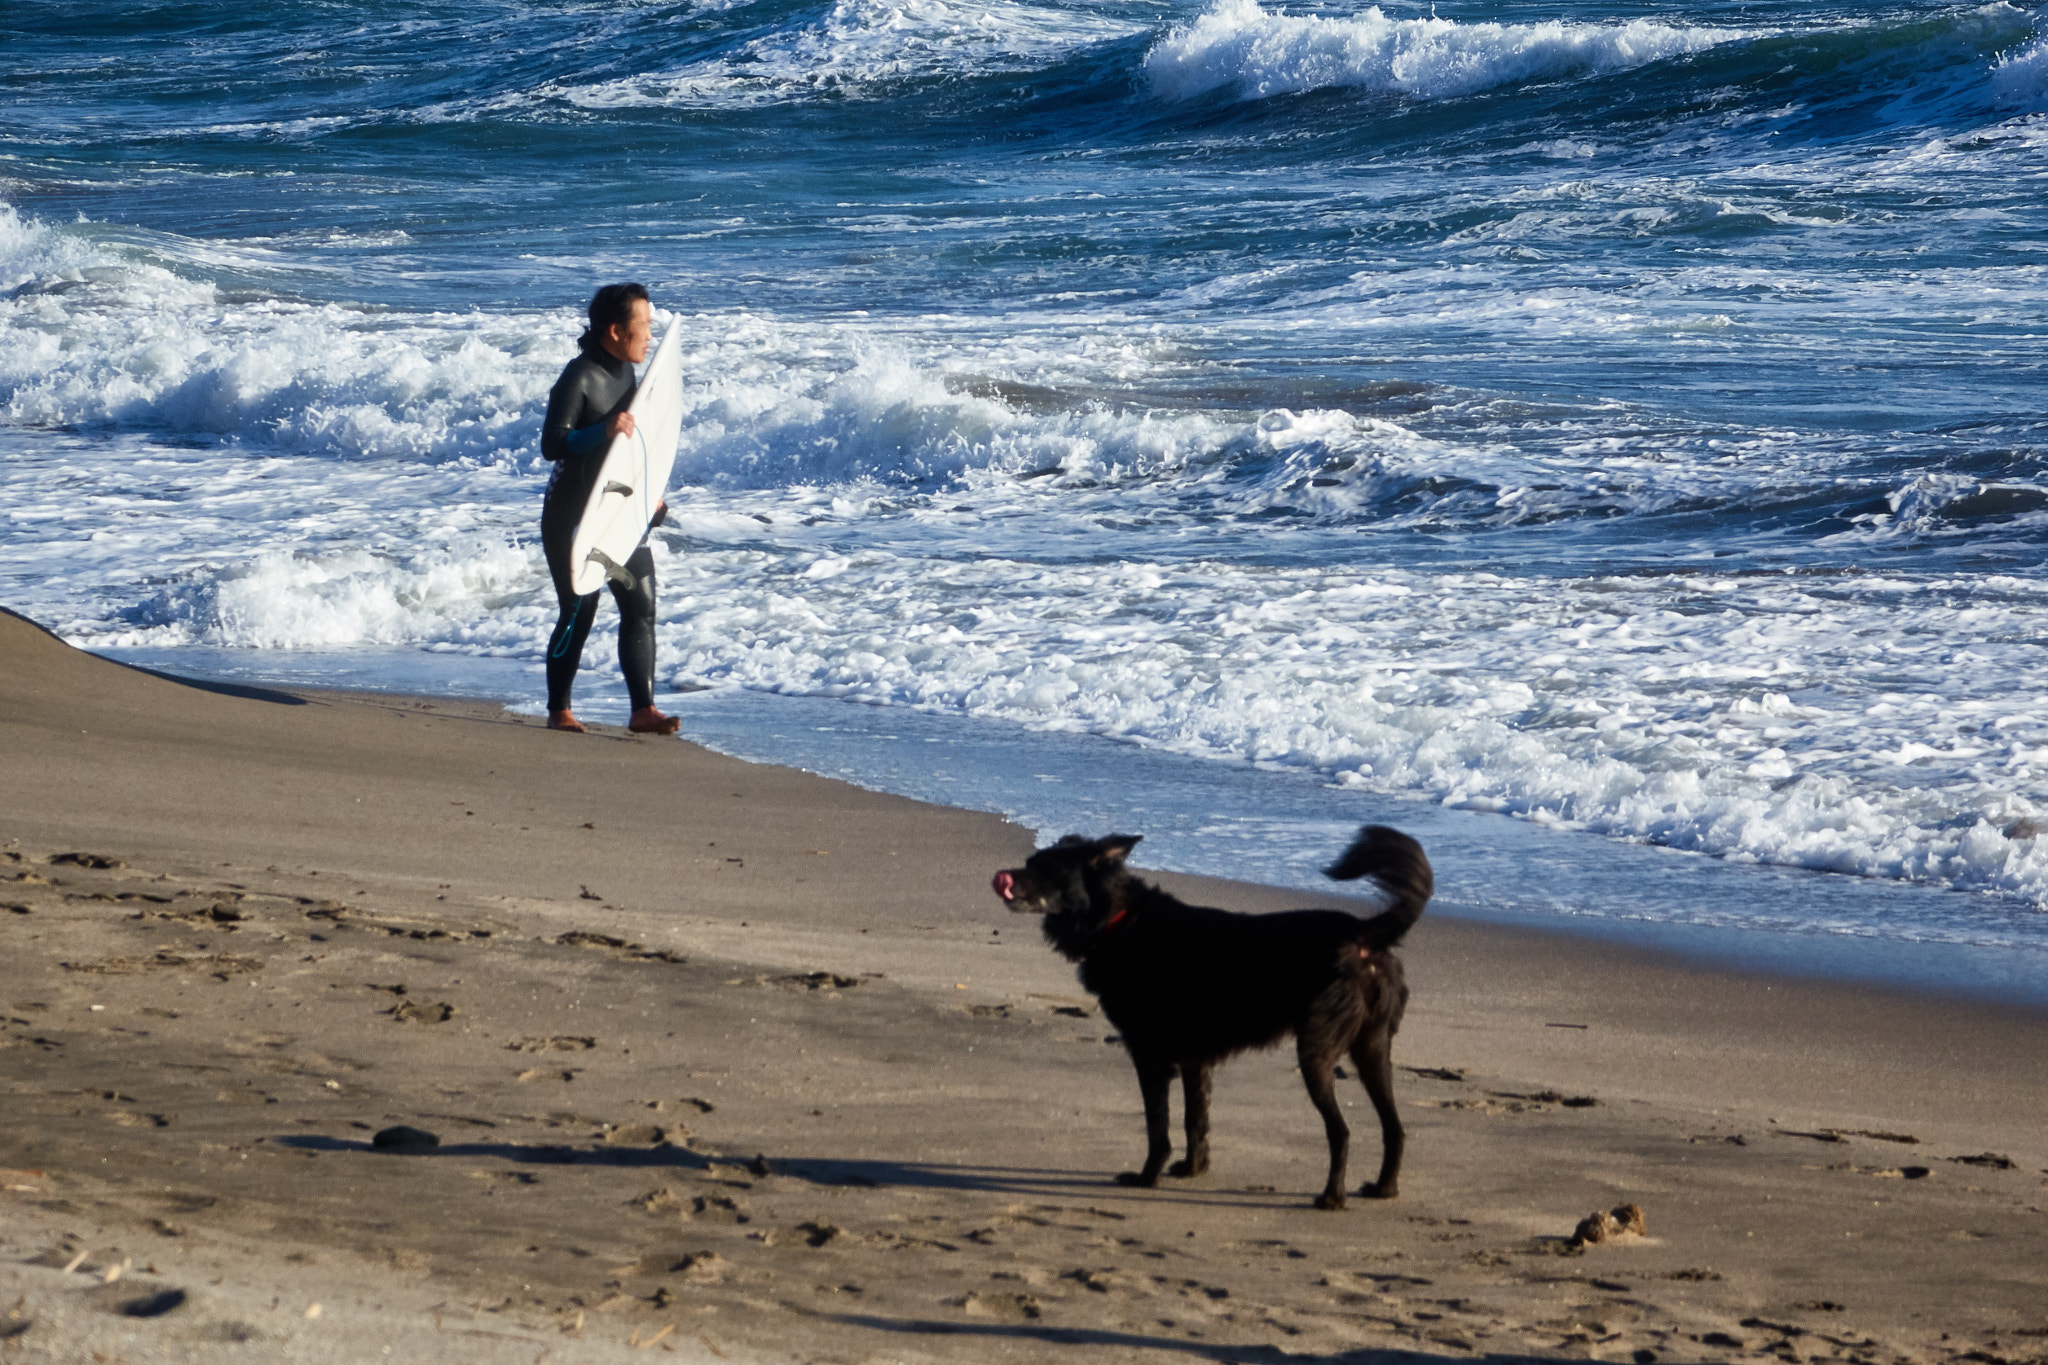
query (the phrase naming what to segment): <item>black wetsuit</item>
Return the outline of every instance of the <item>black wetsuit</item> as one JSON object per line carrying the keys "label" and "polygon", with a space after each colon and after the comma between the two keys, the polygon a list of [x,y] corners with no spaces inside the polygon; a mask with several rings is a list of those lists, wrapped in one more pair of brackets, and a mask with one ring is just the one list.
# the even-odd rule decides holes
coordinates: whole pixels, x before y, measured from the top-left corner
{"label": "black wetsuit", "polygon": [[[548,710],[565,712],[597,605],[598,592],[577,595],[571,587],[576,566],[570,562],[572,540],[611,440],[607,428],[613,416],[627,409],[637,386],[632,364],[613,357],[596,344],[588,344],[566,368],[551,391],[541,438],[542,455],[555,462],[542,508],[542,545],[560,603],[560,617],[549,641],[547,658]],[[655,660],[655,575],[652,554],[643,543],[624,564],[636,582],[631,589],[609,583],[621,612],[619,659],[635,711],[652,706]]]}

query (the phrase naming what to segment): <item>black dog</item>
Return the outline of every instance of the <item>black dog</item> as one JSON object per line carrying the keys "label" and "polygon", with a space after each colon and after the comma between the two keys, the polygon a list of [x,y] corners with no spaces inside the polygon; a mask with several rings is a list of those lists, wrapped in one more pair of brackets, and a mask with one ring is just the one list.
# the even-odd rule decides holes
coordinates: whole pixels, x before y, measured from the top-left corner
{"label": "black dog", "polygon": [[1393,1102],[1390,1052],[1408,997],[1400,963],[1390,950],[1419,918],[1433,890],[1433,874],[1419,843],[1393,829],[1369,825],[1326,875],[1343,881],[1371,875],[1393,899],[1392,908],[1368,920],[1334,909],[1255,915],[1191,906],[1128,873],[1124,862],[1140,836],[1114,835],[1094,841],[1071,835],[1032,856],[1024,867],[995,874],[993,888],[1014,913],[1042,913],[1044,934],[1057,951],[1080,964],[1079,977],[1120,1032],[1139,1073],[1149,1146],[1143,1170],[1118,1176],[1126,1184],[1154,1186],[1170,1152],[1167,1091],[1176,1070],[1183,1080],[1187,1155],[1167,1172],[1180,1178],[1202,1175],[1209,1166],[1208,1113],[1212,1067],[1240,1051],[1274,1045],[1293,1032],[1304,1083],[1325,1124],[1330,1156],[1328,1182],[1315,1207],[1343,1209],[1349,1133],[1333,1089],[1338,1059],[1348,1051],[1380,1119],[1384,1153],[1378,1179],[1360,1189],[1364,1198],[1395,1198],[1405,1136]]}

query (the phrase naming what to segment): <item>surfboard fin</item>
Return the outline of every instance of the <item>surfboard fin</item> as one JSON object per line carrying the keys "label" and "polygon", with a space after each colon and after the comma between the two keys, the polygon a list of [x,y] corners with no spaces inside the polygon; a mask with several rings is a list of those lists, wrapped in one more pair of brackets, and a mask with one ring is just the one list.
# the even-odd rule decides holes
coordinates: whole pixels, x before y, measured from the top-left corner
{"label": "surfboard fin", "polygon": [[608,481],[603,491],[604,495],[617,494],[624,496],[630,496],[634,493],[634,489],[616,480]]}
{"label": "surfboard fin", "polygon": [[589,552],[588,559],[602,566],[608,579],[627,591],[631,591],[637,586],[637,579],[635,575],[598,549],[593,549]]}

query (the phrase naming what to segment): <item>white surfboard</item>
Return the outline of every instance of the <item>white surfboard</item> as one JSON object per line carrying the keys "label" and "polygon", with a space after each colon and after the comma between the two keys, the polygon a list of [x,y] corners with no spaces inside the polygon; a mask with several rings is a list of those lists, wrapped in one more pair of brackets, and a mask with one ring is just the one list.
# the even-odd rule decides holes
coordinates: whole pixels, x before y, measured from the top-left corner
{"label": "white surfboard", "polygon": [[610,578],[629,586],[634,579],[624,566],[644,538],[665,491],[679,443],[683,404],[682,399],[678,316],[658,344],[628,408],[636,423],[633,435],[613,438],[572,541],[573,587],[578,594],[594,592]]}

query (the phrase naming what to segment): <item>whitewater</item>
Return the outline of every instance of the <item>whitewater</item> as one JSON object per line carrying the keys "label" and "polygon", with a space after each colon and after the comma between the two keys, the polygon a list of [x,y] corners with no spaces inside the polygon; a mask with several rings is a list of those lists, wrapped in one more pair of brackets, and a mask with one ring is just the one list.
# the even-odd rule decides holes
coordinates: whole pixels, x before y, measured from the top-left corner
{"label": "whitewater", "polygon": [[[639,278],[684,332],[687,409],[669,521],[656,535],[662,701],[719,748],[1066,828],[1150,820],[1155,864],[1300,881],[1359,818],[1426,827],[1472,858],[1445,874],[1451,904],[1524,919],[1700,923],[1767,936],[1965,944],[2033,964],[2048,942],[2048,684],[2040,668],[2048,513],[2048,36],[2033,12],[2002,4],[1420,5],[793,3],[490,5],[457,13],[362,2],[236,27],[216,8],[97,16],[31,0],[0,20],[0,602],[108,656],[201,674],[495,696],[532,711],[554,603],[538,544],[539,417],[595,283]],[[606,615],[587,655],[578,708],[605,720],[620,701]]]}

